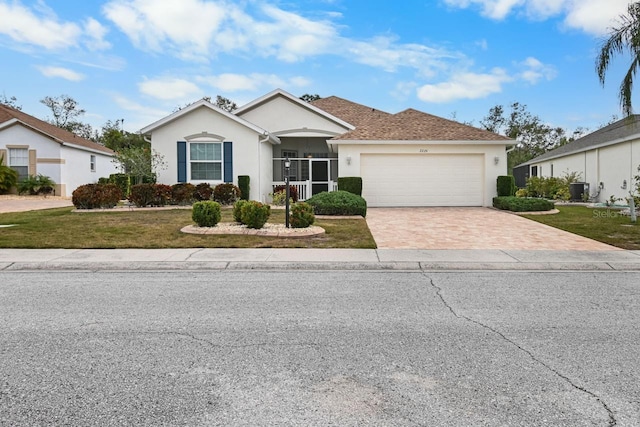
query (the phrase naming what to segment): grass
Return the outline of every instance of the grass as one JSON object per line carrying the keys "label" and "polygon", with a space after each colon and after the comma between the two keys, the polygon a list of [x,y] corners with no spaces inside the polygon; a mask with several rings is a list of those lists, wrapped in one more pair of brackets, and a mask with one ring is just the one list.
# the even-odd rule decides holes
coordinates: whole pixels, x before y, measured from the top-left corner
{"label": "grass", "polygon": [[526,218],[560,229],[624,249],[635,250],[640,249],[640,225],[631,223],[630,218],[620,214],[618,210],[606,209],[593,209],[582,206],[556,206],[560,213],[553,215],[525,215]]}
{"label": "grass", "polygon": [[[0,214],[0,224],[16,224],[12,227],[0,228],[0,248],[68,248],[75,249],[98,248],[278,248],[376,248],[375,242],[364,220],[337,219],[333,220],[316,220],[315,224],[325,229],[325,235],[301,238],[286,238],[232,235],[193,235],[180,232],[180,228],[193,223],[190,210],[181,209],[157,211],[89,212],[72,212],[73,208],[59,208],[46,210]],[[268,222],[283,224],[285,216],[283,210],[273,210]],[[234,222],[231,209],[223,209],[221,222]]]}

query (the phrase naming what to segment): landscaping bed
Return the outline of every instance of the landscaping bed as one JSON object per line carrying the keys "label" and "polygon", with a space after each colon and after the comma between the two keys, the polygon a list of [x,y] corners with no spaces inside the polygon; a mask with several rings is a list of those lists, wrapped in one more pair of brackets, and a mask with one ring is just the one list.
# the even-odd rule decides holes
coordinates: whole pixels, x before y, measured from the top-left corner
{"label": "landscaping bed", "polygon": [[[324,234],[302,238],[273,237],[254,235],[197,235],[187,234],[180,231],[185,226],[193,223],[190,209],[150,210],[141,209],[131,211],[127,209],[105,212],[94,211],[90,214],[72,213],[73,207],[56,209],[0,214],[0,224],[16,224],[12,227],[0,228],[0,247],[5,248],[189,248],[197,247],[217,248],[258,248],[263,247],[296,248],[376,248],[375,242],[364,219],[345,219],[333,220],[318,218],[314,224],[324,229]],[[284,224],[284,210],[273,210],[269,222],[275,224]],[[235,223],[231,209],[222,209],[221,223]]]}

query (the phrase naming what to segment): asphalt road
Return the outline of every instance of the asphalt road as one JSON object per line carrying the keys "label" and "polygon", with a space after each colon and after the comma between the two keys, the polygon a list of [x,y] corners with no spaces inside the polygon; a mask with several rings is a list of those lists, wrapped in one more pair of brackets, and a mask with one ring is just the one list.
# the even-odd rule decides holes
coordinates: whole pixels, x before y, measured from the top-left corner
{"label": "asphalt road", "polygon": [[0,272],[0,425],[210,425],[255,426],[282,425],[355,426],[638,426],[640,422],[640,273],[610,272],[492,272],[442,273],[329,271],[55,272]]}

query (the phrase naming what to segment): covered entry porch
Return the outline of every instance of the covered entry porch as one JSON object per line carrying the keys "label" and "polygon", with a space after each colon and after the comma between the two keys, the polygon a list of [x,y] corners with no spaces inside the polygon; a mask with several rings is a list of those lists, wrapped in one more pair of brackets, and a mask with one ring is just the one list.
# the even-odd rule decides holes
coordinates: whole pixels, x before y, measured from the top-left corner
{"label": "covered entry porch", "polygon": [[[318,193],[325,191],[337,191],[338,163],[338,158],[321,158],[309,157],[297,158],[288,158],[290,162],[289,177],[291,186],[296,188],[299,200],[302,201],[307,199]],[[273,177],[272,190],[280,185],[285,185],[285,162],[287,158],[273,158]]]}

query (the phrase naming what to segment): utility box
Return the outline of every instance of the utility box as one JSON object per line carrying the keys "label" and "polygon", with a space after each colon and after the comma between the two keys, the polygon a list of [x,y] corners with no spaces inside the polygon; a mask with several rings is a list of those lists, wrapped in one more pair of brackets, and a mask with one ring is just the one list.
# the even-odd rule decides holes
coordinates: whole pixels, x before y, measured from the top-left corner
{"label": "utility box", "polygon": [[[575,202],[581,202],[589,198],[589,183],[583,182],[575,182],[570,184],[570,201]],[[586,194],[586,197],[582,196]]]}

